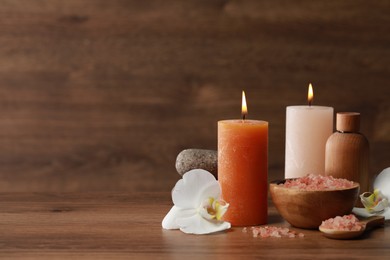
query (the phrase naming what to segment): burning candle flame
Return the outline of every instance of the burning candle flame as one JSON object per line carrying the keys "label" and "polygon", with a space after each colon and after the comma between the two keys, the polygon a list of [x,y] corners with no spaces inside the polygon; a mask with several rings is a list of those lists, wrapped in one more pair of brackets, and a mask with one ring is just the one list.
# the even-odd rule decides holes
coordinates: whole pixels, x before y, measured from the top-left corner
{"label": "burning candle flame", "polygon": [[246,101],[245,93],[246,92],[242,91],[242,117],[244,121],[245,119],[245,118],[248,113],[248,111]]}
{"label": "burning candle flame", "polygon": [[308,103],[310,107],[314,98],[314,94],[312,85],[310,82],[308,89]]}

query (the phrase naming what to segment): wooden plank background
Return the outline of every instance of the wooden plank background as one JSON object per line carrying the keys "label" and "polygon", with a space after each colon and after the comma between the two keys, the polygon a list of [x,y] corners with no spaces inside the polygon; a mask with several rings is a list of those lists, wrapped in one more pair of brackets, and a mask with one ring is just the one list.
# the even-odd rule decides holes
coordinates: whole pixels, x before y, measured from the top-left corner
{"label": "wooden plank background", "polygon": [[176,156],[183,148],[197,148],[216,149],[216,122],[221,119],[239,118],[241,90],[246,89],[250,118],[270,121],[269,159],[270,179],[283,177],[284,159],[285,106],[305,103],[308,82],[314,83],[315,104],[333,106],[336,111],[356,111],[362,113],[362,132],[368,137],[371,147],[371,171],[374,175],[390,164],[390,1],[341,0],[321,1],[303,0],[297,1],[277,0],[273,1],[203,0],[180,1],[70,0],[0,0],[0,191],[96,191],[100,190],[163,191],[170,189],[178,178],[174,166]]}

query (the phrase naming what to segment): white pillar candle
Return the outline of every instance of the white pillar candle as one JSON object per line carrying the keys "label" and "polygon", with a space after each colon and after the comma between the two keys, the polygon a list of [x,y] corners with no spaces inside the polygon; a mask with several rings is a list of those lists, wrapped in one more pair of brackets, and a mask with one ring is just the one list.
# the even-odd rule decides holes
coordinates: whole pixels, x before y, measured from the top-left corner
{"label": "white pillar candle", "polygon": [[286,138],[285,161],[285,178],[297,178],[309,174],[324,175],[325,169],[325,148],[328,137],[333,133],[333,107],[315,106],[307,106],[288,106],[286,112]]}

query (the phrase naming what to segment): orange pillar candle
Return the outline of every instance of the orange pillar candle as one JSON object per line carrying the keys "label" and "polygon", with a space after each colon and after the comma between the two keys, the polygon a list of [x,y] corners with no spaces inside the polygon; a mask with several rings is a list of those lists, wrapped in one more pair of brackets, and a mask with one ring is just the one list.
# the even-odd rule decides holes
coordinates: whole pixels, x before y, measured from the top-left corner
{"label": "orange pillar candle", "polygon": [[247,226],[267,224],[267,186],[268,164],[268,122],[264,121],[250,120],[245,120],[246,108],[245,96],[243,91],[243,120],[223,120],[218,122],[218,179],[220,183],[222,191],[222,197],[230,206],[223,218],[234,226]]}

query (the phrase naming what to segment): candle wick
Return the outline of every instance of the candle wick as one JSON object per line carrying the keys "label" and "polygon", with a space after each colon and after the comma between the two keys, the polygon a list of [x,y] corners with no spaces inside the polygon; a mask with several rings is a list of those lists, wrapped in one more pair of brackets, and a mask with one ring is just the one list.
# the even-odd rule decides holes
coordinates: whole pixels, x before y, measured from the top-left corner
{"label": "candle wick", "polygon": [[244,112],[242,115],[242,120],[245,121],[246,115]]}

